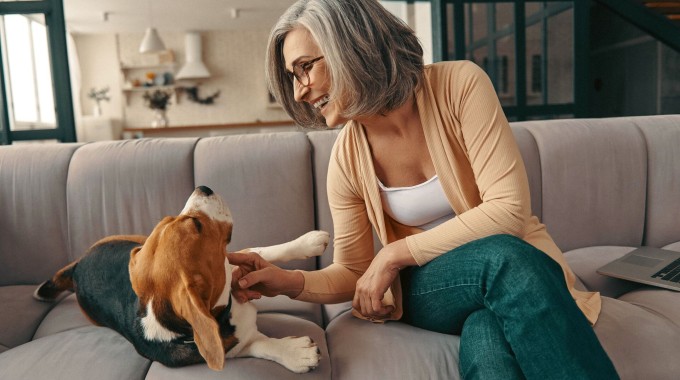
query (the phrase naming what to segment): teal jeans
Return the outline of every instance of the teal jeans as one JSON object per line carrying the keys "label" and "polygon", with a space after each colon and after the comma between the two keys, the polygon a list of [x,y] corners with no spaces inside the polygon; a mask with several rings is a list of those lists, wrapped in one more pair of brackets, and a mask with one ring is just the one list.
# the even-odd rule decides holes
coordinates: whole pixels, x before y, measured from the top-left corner
{"label": "teal jeans", "polygon": [[600,344],[591,326],[568,292],[561,267],[547,255],[520,239],[509,235],[495,235],[465,244],[420,267],[410,267],[402,271],[404,307],[404,321],[414,326],[437,332],[460,335],[460,374],[465,379],[592,379],[603,380],[619,378],[613,365]]}

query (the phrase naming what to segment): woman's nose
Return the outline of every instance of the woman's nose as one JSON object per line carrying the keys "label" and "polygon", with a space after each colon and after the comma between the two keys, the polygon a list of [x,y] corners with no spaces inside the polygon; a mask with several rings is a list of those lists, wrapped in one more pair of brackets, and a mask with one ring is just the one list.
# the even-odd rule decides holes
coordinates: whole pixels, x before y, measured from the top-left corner
{"label": "woman's nose", "polygon": [[296,77],[293,82],[294,98],[296,102],[301,102],[305,99],[304,98],[309,91],[309,88],[306,86],[302,86]]}

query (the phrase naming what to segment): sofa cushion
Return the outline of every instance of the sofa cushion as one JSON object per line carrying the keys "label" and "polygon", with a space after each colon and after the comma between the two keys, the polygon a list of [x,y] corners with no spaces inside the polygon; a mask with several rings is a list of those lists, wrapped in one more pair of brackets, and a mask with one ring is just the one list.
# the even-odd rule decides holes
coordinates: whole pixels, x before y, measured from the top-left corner
{"label": "sofa cushion", "polygon": [[329,350],[331,354],[332,368],[332,379],[460,379],[458,364],[459,345],[460,337],[452,335],[447,335],[428,331],[399,322],[388,322],[384,324],[375,324],[355,318],[348,311],[331,321],[326,330]]}
{"label": "sofa cushion", "polygon": [[620,258],[635,249],[631,247],[603,246],[599,247],[587,247],[565,252],[564,256],[567,262],[575,274],[582,282],[585,286],[587,290],[600,292],[604,296],[616,298],[632,290],[639,288],[641,285],[636,283],[606,276],[598,274],[596,270],[610,262]]}
{"label": "sofa cushion", "polygon": [[627,293],[618,298],[620,300],[626,302],[644,309],[665,320],[669,323],[675,326],[675,331],[680,334],[680,292],[673,291],[649,286],[643,286],[636,290]]}
{"label": "sofa cushion", "polygon": [[[269,246],[286,242],[315,229],[314,214],[314,199],[311,166],[311,148],[304,133],[296,132],[273,133],[224,136],[200,139],[195,150],[195,183],[208,186],[221,195],[230,208],[234,221],[232,241],[228,249],[232,251],[253,247]],[[316,259],[312,258],[281,265],[288,268],[316,269]]]}
{"label": "sofa cushion", "polygon": [[54,272],[68,262],[68,246],[66,186],[69,163],[74,152],[81,145],[75,144],[5,146],[0,149],[0,244],[0,285],[37,284],[52,276]]}
{"label": "sofa cushion", "polygon": [[315,131],[306,133],[309,139],[312,147],[312,165],[314,176],[314,185],[316,200],[316,207],[315,211],[317,223],[317,229],[328,231],[331,235],[331,243],[325,253],[320,259],[319,267],[322,268],[331,264],[333,259],[333,224],[327,194],[327,174],[331,151],[341,129],[335,129],[333,130]]}
{"label": "sofa cushion", "polygon": [[542,185],[542,219],[554,240],[563,251],[586,247],[610,245],[623,246],[639,246],[642,242],[644,225],[646,190],[646,165],[647,155],[645,143],[638,128],[628,119],[580,119],[522,123],[536,140],[540,154]]}
{"label": "sofa cushion", "polygon": [[67,331],[32,341],[13,349],[0,354],[0,379],[86,379],[95,378],[99,380],[143,379],[150,364],[148,360],[139,355],[131,344],[116,332],[107,328],[90,326]]}
{"label": "sofa cushion", "polygon": [[318,305],[306,302],[295,300],[293,300],[286,296],[281,295],[274,297],[263,297],[260,299],[252,301],[259,313],[284,313],[313,322],[321,326],[322,324],[321,307]]}
{"label": "sofa cushion", "polygon": [[647,201],[645,231],[645,240],[644,244],[658,247],[680,241],[680,121],[680,115],[663,115],[665,116],[643,117],[630,118],[632,122],[639,127],[643,134],[647,146],[648,164]]}
{"label": "sofa cushion", "polygon": [[34,340],[61,332],[88,326],[93,326],[92,322],[84,315],[78,304],[75,294],[68,292],[66,297],[55,305],[44,318],[38,327],[33,337]]}
{"label": "sofa cushion", "polygon": [[541,163],[538,148],[535,139],[527,129],[520,123],[512,123],[511,126],[513,134],[517,142],[526,170],[528,179],[531,198],[531,202],[532,214],[536,216],[540,219],[542,218],[542,194]]}
{"label": "sofa cushion", "polygon": [[[677,321],[680,317],[675,306],[675,322],[670,321],[667,317],[657,314],[657,309],[646,309],[648,305],[658,306],[659,302],[671,302],[678,306],[680,302],[680,293],[654,289],[651,293],[659,293],[658,295],[647,293],[641,289],[632,293],[637,295],[624,296],[619,299],[603,297],[602,311],[594,329],[603,347],[610,357],[622,379],[671,379],[680,372],[680,363],[677,359],[680,351],[680,328]],[[648,298],[649,296],[649,301],[639,305],[628,302]]]}
{"label": "sofa cushion", "polygon": [[259,331],[270,337],[280,338],[290,336],[310,336],[318,346],[322,356],[319,366],[305,375],[296,374],[277,363],[257,358],[233,358],[225,360],[225,365],[222,371],[217,372],[210,369],[206,365],[202,364],[172,369],[156,362],[152,364],[146,379],[150,380],[195,379],[292,379],[329,379],[331,375],[331,364],[324,331],[317,325],[308,321],[288,315],[273,313],[258,314],[257,326]]}
{"label": "sofa cushion", "polygon": [[176,215],[181,211],[194,188],[193,175],[193,151],[196,139],[147,139],[105,142],[88,144],[76,151],[70,164],[67,188],[71,257],[71,261],[83,255],[88,247],[101,238],[114,234],[149,234],[157,223],[165,216]]}
{"label": "sofa cushion", "polygon": [[12,348],[27,342],[31,340],[39,325],[44,317],[55,304],[51,303],[40,302],[34,299],[32,295],[37,286],[33,285],[17,285],[15,286],[4,286],[0,287],[0,304],[3,310],[0,313],[0,352],[4,350],[1,347]]}
{"label": "sofa cushion", "polygon": [[662,248],[666,249],[680,252],[680,241],[673,243],[663,247]]}

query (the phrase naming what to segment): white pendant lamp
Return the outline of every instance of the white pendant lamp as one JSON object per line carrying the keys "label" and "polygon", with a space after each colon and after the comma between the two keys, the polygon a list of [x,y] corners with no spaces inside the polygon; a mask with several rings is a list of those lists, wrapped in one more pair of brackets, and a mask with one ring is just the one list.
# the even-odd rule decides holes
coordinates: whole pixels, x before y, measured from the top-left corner
{"label": "white pendant lamp", "polygon": [[166,50],[166,48],[157,31],[154,27],[147,28],[143,39],[140,45],[139,52],[142,53],[149,53],[158,52]]}
{"label": "white pendant lamp", "polygon": [[153,27],[153,13],[151,7],[151,0],[147,0],[148,5],[149,9],[149,17],[151,25],[149,28],[147,28],[143,39],[140,45],[139,50],[140,53],[149,53],[158,52],[166,50],[165,45],[161,39],[155,27]]}

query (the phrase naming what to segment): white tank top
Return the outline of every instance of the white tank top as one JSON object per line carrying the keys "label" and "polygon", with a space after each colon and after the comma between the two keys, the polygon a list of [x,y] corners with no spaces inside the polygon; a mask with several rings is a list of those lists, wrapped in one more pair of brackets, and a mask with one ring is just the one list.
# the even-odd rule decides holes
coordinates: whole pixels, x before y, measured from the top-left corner
{"label": "white tank top", "polygon": [[423,183],[409,187],[398,187],[390,188],[386,187],[378,180],[383,208],[388,215],[396,221],[407,226],[417,227],[426,230],[430,229],[452,218],[455,214],[450,205],[445,195],[437,175]]}

